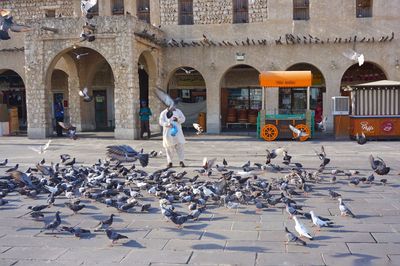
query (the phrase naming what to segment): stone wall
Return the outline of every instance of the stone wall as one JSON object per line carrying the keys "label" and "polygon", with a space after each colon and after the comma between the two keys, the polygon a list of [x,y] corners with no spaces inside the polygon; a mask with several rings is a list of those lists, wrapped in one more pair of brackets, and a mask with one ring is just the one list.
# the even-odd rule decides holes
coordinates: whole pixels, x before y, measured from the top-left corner
{"label": "stone wall", "polygon": [[[233,17],[233,4],[232,0],[193,0],[193,18],[194,24],[223,24],[232,23]],[[160,0],[161,25],[165,25],[178,24],[179,18],[179,0]],[[267,0],[256,0],[252,3],[249,3],[249,22],[264,22],[267,18]]]}
{"label": "stone wall", "polygon": [[46,9],[56,9],[56,17],[62,16],[63,17],[68,17],[73,16],[73,6],[72,4],[74,0],[8,0],[6,1],[0,1],[0,8],[6,8],[12,10],[12,15],[15,21],[19,22],[23,22],[27,19],[35,19],[44,18]]}

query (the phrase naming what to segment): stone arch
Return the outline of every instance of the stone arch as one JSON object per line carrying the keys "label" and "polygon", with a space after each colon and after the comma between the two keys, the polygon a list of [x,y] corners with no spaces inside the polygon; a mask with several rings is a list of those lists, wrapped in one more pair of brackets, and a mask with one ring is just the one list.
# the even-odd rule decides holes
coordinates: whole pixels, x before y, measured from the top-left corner
{"label": "stone arch", "polygon": [[254,131],[256,128],[256,120],[258,111],[262,108],[262,90],[259,84],[259,76],[260,72],[257,68],[247,64],[237,64],[230,67],[222,74],[219,87],[220,97],[220,107],[221,117],[220,122],[223,129],[230,130],[230,125],[235,125],[243,127],[243,129],[249,129]]}
{"label": "stone arch", "polygon": [[[194,67],[182,65],[175,68],[168,74],[167,90],[172,98],[179,98],[183,99],[178,104],[178,108],[180,108],[186,117],[184,125],[187,128],[192,128],[192,124],[198,122],[199,115],[205,118],[204,114],[207,113],[207,87],[205,79],[202,73],[195,68]],[[202,123],[203,128],[207,126]],[[205,123],[205,119],[200,122]]]}
{"label": "stone arch", "polygon": [[[63,69],[68,72],[68,104],[66,104],[70,112],[68,112],[69,116],[65,118],[66,122],[70,122],[77,127],[78,130],[95,130],[100,128],[104,129],[113,128],[115,124],[114,97],[114,75],[111,65],[103,55],[96,50],[86,46],[69,47],[64,49],[52,58],[45,73],[45,93],[47,101],[46,120],[48,125],[54,125],[54,121],[49,114],[49,110],[51,110],[53,100],[49,93],[51,90],[51,79],[53,72],[57,71],[57,67]],[[103,65],[106,65],[107,70],[111,78],[107,88],[100,88],[105,90],[104,95],[106,103],[104,108],[106,108],[104,117],[102,118],[103,122],[100,123],[98,117],[102,112],[93,111],[100,105],[90,102],[84,102],[79,96],[78,91],[88,86],[90,96],[92,93],[93,80],[96,74]],[[78,58],[78,54],[83,56]]]}
{"label": "stone arch", "polygon": [[385,79],[387,79],[388,74],[379,64],[370,61],[366,61],[361,67],[357,64],[353,64],[347,67],[341,74],[341,87],[348,85],[353,85],[357,84],[370,82]]}
{"label": "stone arch", "polygon": [[0,71],[0,103],[6,104],[8,108],[17,108],[18,114],[18,122],[19,126],[13,130],[21,131],[25,131],[27,127],[27,118],[26,97],[25,82],[22,76],[18,72],[13,69],[2,68]]}

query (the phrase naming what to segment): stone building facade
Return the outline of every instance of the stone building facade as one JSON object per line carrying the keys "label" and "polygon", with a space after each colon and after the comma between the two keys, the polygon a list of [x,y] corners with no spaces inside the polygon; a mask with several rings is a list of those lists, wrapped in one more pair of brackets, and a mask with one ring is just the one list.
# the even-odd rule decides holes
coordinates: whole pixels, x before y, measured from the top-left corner
{"label": "stone building facade", "polygon": [[[400,80],[399,1],[376,0],[372,1],[347,0],[331,1],[326,0],[312,1],[283,0],[279,1],[257,0],[203,0],[183,1],[177,0],[121,1],[99,0],[95,42],[79,42],[79,36],[83,23],[78,0],[59,0],[55,1],[33,0],[0,1],[1,8],[11,8],[16,21],[31,25],[34,30],[25,34],[12,34],[12,40],[0,41],[0,76],[9,69],[19,75],[25,84],[27,115],[27,129],[29,138],[44,138],[52,134],[54,122],[52,111],[55,93],[62,92],[66,101],[66,120],[77,126],[79,130],[98,130],[96,103],[85,103],[78,97],[78,90],[88,86],[91,93],[107,92],[106,128],[115,128],[115,138],[129,139],[139,138],[138,107],[140,99],[146,97],[154,114],[151,120],[152,130],[159,130],[156,117],[162,107],[152,92],[157,85],[170,90],[180,89],[193,95],[198,92],[206,102],[207,133],[221,133],[225,127],[227,107],[231,102],[229,93],[239,89],[258,90],[258,72],[270,70],[313,70],[317,78],[318,100],[322,100],[323,114],[328,117],[328,129],[333,130],[331,97],[341,95],[341,88],[347,84],[378,79]],[[269,112],[280,112],[286,96],[278,87],[266,90],[265,100]],[[363,68],[355,68],[356,63],[342,55],[350,49],[364,54],[366,62]],[[114,14],[116,5],[123,6],[123,13]],[[304,10],[300,12],[300,20],[296,15],[299,9],[295,8],[298,3]],[[88,53],[88,57],[76,58],[77,53]],[[41,29],[44,27],[57,29],[57,33]],[[369,5],[366,13],[361,9],[368,1]],[[182,20],[183,12],[187,16]]]}

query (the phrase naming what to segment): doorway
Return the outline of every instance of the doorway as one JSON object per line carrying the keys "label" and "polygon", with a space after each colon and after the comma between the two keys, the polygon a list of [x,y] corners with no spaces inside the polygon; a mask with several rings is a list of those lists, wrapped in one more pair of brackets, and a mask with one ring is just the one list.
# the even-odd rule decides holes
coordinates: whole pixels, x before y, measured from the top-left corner
{"label": "doorway", "polygon": [[149,77],[147,73],[144,69],[139,68],[138,74],[139,76],[140,97],[140,101],[146,101],[148,104],[149,90]]}
{"label": "doorway", "polygon": [[107,94],[106,90],[95,90],[94,89],[93,94],[95,105],[95,118],[96,130],[104,130],[108,129],[107,112]]}

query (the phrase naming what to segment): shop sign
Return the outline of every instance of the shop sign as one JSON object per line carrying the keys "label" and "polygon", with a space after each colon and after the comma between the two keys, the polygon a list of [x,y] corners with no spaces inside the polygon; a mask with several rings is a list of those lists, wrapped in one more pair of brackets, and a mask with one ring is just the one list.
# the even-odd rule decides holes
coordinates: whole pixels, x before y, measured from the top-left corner
{"label": "shop sign", "polygon": [[385,133],[391,133],[394,129],[394,123],[393,123],[390,121],[385,121],[381,123],[381,130]]}
{"label": "shop sign", "polygon": [[374,127],[370,124],[369,125],[368,121],[361,121],[360,124],[361,128],[363,132],[372,132],[374,131]]}
{"label": "shop sign", "polygon": [[191,74],[193,75],[176,75],[177,87],[205,87],[205,83],[203,77],[200,75],[195,75]]}

